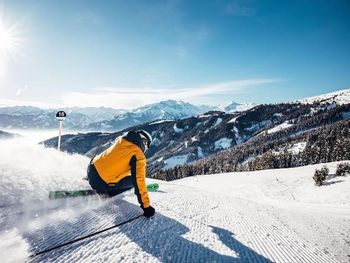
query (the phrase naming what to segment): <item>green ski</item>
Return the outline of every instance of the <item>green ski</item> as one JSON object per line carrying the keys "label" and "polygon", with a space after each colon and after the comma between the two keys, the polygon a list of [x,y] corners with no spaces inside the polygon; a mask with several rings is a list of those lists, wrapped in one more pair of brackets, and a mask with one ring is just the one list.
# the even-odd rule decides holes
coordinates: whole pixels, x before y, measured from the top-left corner
{"label": "green ski", "polygon": [[[88,189],[84,189],[86,190],[65,191],[66,190],[50,191],[49,194],[49,199],[57,199],[71,197],[79,197],[86,196],[97,195],[97,192],[94,190]],[[147,184],[147,190],[151,192],[153,191],[157,191],[159,188],[159,184],[157,183]]]}

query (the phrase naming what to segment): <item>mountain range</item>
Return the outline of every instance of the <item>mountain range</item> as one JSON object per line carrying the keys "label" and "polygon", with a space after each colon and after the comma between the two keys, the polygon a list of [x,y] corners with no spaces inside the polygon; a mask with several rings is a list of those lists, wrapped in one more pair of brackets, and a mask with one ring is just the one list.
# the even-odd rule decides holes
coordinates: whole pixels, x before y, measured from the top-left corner
{"label": "mountain range", "polygon": [[[340,160],[350,158],[346,153],[349,149],[339,143],[328,143],[331,145],[322,145],[322,141],[327,141],[317,133],[339,130],[339,134],[332,136],[340,142],[344,142],[350,139],[349,132],[345,131],[350,121],[350,90],[344,90],[330,96],[323,95],[316,98],[284,103],[259,105],[244,111],[231,113],[219,111],[213,111],[177,120],[170,120],[154,121],[128,128],[119,132],[111,133],[94,133],[63,135],[61,147],[64,151],[83,154],[92,157],[110,146],[118,136],[132,129],[144,129],[151,133],[154,139],[151,149],[147,152],[149,174],[160,179],[172,179],[184,177],[196,173],[218,172],[233,169],[258,169],[266,165],[257,162],[267,154],[281,156],[285,152],[285,158],[295,158],[306,149],[312,148],[315,144],[319,144],[320,152],[323,148],[328,147],[324,152],[335,152],[334,146],[338,146],[338,155],[328,158]],[[58,138],[52,138],[42,143],[49,147],[56,147]],[[322,159],[306,160],[304,155],[303,162],[316,163]],[[292,165],[296,166],[302,162],[300,156]],[[280,165],[290,166],[292,161],[286,162]],[[185,170],[192,165],[191,171]],[[200,165],[195,169],[196,163]],[[218,156],[222,159],[214,159]]]}
{"label": "mountain range", "polygon": [[97,108],[92,107],[80,108],[45,109],[29,106],[0,107],[0,128],[5,129],[53,129],[57,128],[57,122],[54,116],[58,110],[63,110],[67,113],[67,117],[64,123],[64,128],[73,131],[115,131],[122,130],[129,127],[157,120],[176,120],[196,115],[212,110],[221,108],[230,112],[241,109],[245,107],[249,107],[253,104],[240,104],[234,102],[225,107],[210,106],[202,105],[195,105],[181,101],[169,100],[148,105],[132,110],[117,109],[101,107]]}

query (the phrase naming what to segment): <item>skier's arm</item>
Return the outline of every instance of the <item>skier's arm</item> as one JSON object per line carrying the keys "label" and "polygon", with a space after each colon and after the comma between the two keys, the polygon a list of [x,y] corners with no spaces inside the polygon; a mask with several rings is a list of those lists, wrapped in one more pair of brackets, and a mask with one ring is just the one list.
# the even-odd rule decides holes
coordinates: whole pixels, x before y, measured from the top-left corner
{"label": "skier's arm", "polygon": [[145,179],[146,175],[146,158],[143,156],[145,155],[137,154],[132,157],[130,162],[131,170],[131,175],[135,189],[135,194],[137,195],[138,201],[143,208],[146,208],[150,206],[150,202]]}

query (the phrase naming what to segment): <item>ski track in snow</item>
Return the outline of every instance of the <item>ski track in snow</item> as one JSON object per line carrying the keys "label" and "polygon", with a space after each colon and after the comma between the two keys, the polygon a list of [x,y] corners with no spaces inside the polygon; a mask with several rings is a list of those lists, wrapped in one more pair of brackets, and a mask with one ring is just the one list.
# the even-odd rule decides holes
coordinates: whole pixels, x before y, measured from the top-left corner
{"label": "ski track in snow", "polygon": [[[142,217],[122,226],[78,242],[33,258],[28,262],[291,262],[316,262],[325,263],[338,262],[330,256],[308,243],[268,212],[267,206],[231,196],[223,196],[194,187],[180,185],[175,182],[170,183],[162,182],[160,192],[150,192],[152,203],[157,210],[155,217],[148,219]],[[132,192],[128,192],[122,196],[118,196],[108,200],[101,200],[97,197],[79,198],[52,201],[48,210],[46,204],[42,209],[38,208],[34,211],[25,212],[8,210],[5,228],[1,227],[1,231],[15,229],[31,250],[29,253],[35,253],[60,244],[123,222],[142,213]],[[13,221],[17,225],[11,225]]]}

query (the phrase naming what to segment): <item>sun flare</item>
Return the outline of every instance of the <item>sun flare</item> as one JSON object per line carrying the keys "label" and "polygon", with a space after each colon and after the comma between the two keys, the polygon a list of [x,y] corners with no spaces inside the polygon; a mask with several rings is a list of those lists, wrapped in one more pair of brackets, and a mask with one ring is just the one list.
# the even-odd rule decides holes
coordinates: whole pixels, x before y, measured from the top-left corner
{"label": "sun flare", "polygon": [[13,26],[7,27],[4,24],[0,23],[0,56],[1,54],[5,55],[9,55],[14,52],[18,51],[19,42],[20,42],[19,38],[17,36],[15,28]]}

